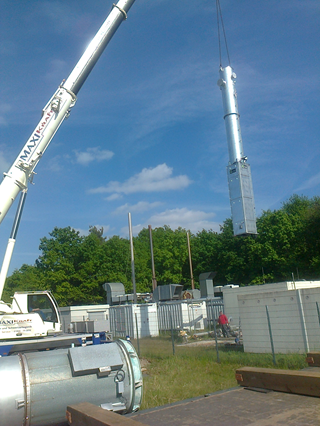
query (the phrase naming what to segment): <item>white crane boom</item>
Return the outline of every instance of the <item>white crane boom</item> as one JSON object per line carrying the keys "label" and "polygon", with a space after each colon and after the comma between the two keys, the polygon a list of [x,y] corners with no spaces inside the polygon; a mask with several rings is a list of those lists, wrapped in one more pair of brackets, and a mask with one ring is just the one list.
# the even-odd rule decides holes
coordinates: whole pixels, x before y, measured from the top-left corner
{"label": "white crane boom", "polygon": [[127,18],[127,13],[135,0],[119,0],[117,4],[114,4],[112,10],[67,79],[60,86],[43,110],[41,119],[7,173],[4,174],[4,178],[0,185],[0,224],[20,191],[27,189],[28,183],[32,181],[34,170],[36,166],[62,122],[68,117],[70,110],[75,104],[77,94],[83,84],[105,48],[122,21]]}
{"label": "white crane boom", "polygon": [[127,13],[135,0],[119,0],[117,4],[113,4],[113,8],[71,73],[65,82],[63,81],[43,110],[41,119],[9,170],[5,175],[0,185],[0,224],[20,191],[22,194],[0,274],[0,340],[5,339],[27,338],[45,336],[51,333],[55,334],[61,331],[61,321],[57,304],[54,298],[49,291],[29,292],[15,292],[12,305],[4,303],[1,299],[6,276],[9,266],[15,242],[16,235],[27,190],[28,182],[31,182],[36,166],[62,122],[69,116],[70,110],[75,104],[77,98],[77,94],[115,32],[123,20],[127,18]]}

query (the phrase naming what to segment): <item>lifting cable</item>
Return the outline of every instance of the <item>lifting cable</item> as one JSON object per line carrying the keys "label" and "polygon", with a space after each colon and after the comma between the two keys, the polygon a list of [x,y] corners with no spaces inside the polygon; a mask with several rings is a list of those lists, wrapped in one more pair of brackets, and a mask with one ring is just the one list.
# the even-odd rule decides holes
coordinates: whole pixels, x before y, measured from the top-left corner
{"label": "lifting cable", "polygon": [[230,64],[230,60],[227,42],[225,31],[222,14],[219,0],[216,0],[217,21],[218,35],[219,49],[220,63],[220,67],[222,67],[222,61],[221,42],[220,23],[221,21],[222,30],[224,37],[225,46],[228,60],[229,66]]}

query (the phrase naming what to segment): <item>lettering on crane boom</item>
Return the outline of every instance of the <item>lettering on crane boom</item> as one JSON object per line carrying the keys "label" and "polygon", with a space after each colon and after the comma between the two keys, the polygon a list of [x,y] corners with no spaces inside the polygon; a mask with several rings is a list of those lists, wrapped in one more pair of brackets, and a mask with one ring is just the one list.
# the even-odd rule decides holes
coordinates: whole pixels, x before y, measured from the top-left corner
{"label": "lettering on crane boom", "polygon": [[30,157],[35,148],[38,146],[42,138],[42,133],[45,128],[53,115],[53,111],[51,110],[47,112],[34,133],[30,138],[26,145],[26,148],[25,148],[20,156],[20,159],[25,162],[29,161],[28,160],[28,157]]}

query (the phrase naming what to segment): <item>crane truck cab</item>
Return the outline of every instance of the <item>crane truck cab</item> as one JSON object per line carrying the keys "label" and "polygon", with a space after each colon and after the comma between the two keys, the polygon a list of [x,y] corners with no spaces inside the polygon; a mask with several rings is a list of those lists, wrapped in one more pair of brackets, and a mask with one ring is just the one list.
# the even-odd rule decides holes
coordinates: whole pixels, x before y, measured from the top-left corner
{"label": "crane truck cab", "polygon": [[58,306],[55,299],[50,291],[31,291],[27,292],[15,292],[11,306],[1,301],[0,304],[0,340],[7,340],[20,338],[33,338],[56,334],[62,332],[61,327],[61,320]]}

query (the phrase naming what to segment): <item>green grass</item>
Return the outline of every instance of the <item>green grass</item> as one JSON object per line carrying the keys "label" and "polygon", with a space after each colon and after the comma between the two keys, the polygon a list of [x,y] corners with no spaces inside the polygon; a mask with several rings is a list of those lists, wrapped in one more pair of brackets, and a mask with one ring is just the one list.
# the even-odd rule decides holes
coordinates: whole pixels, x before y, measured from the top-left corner
{"label": "green grass", "polygon": [[[141,409],[145,409],[163,405],[190,398],[207,394],[237,386],[235,378],[235,369],[246,366],[287,369],[301,369],[308,366],[305,361],[305,355],[294,354],[282,355],[276,355],[277,366],[273,365],[272,354],[259,354],[245,353],[240,351],[227,350],[221,346],[219,352],[220,363],[217,363],[217,355],[215,346],[207,347],[196,346],[192,347],[175,345],[175,355],[173,355],[172,343],[169,337],[161,338],[141,339],[139,343],[140,351],[140,357],[145,368],[144,374],[143,399]],[[133,344],[138,349],[137,343],[134,339]]]}

